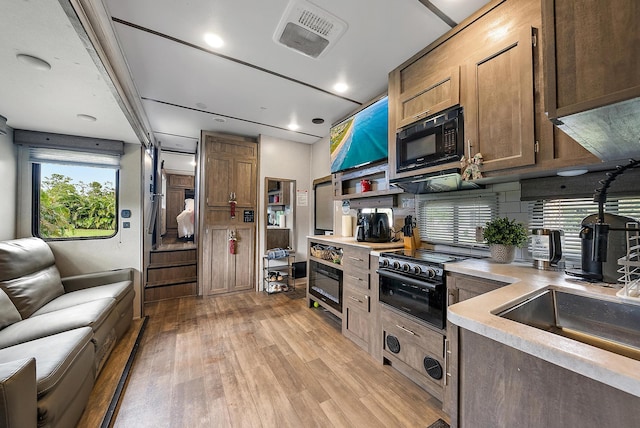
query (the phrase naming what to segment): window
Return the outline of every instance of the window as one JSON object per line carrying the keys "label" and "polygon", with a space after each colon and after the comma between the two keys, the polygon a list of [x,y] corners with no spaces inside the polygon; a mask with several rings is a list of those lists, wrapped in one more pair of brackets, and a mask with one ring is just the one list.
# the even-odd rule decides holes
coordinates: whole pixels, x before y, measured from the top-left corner
{"label": "window", "polygon": [[[564,199],[535,201],[530,204],[529,221],[531,228],[538,228],[557,229],[563,231],[562,251],[566,260],[576,262],[581,260],[581,241],[579,236],[582,220],[589,215],[598,213],[598,204],[591,198],[575,198],[573,199]],[[640,219],[640,199],[634,198],[609,199],[605,206],[605,213],[614,214]]]}
{"label": "window", "polygon": [[418,224],[421,240],[438,243],[466,246],[475,246],[479,245],[476,240],[476,228],[483,225],[497,215],[498,209],[498,198],[496,194],[486,194],[473,197],[459,197],[443,199],[431,199],[423,196],[418,198]]}
{"label": "window", "polygon": [[29,152],[29,157],[33,167],[33,234],[44,239],[72,239],[103,238],[115,236],[117,229],[117,203],[118,169],[119,157],[64,150],[36,148],[32,147]]}

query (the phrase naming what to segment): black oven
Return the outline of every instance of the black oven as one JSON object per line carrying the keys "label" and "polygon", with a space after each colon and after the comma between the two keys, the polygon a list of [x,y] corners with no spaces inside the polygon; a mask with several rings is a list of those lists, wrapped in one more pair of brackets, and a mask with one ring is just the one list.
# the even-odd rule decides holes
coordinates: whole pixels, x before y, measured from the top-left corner
{"label": "black oven", "polygon": [[381,267],[378,271],[379,277],[380,294],[379,298],[381,302],[422,320],[440,329],[445,328],[446,308],[446,288],[443,281],[421,278],[405,273],[398,273]]}
{"label": "black oven", "polygon": [[404,172],[445,163],[460,161],[464,156],[464,130],[463,111],[461,107],[456,107],[434,116],[424,119],[399,129],[396,134],[397,172]]}
{"label": "black oven", "polygon": [[469,256],[449,254],[423,249],[409,250],[405,249],[381,253],[379,261],[379,298],[380,302],[415,317],[424,322],[439,329],[444,329],[446,324],[446,273],[444,269],[445,263],[461,260]]}
{"label": "black oven", "polygon": [[309,293],[313,296],[339,312],[342,313],[343,279],[343,272],[333,267],[322,264],[313,260],[310,261],[309,286]]}

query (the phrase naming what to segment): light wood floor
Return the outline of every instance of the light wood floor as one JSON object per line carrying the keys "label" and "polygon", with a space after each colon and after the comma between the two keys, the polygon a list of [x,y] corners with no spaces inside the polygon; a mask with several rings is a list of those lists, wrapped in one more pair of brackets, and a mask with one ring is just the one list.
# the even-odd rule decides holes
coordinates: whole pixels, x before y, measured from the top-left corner
{"label": "light wood floor", "polygon": [[382,365],[340,334],[339,324],[320,309],[306,309],[304,299],[293,300],[282,294],[269,295],[249,292],[230,296],[203,298],[191,297],[151,303],[145,308],[149,318],[143,340],[115,422],[114,427],[311,427],[427,427],[439,418],[447,419],[438,401],[390,367]]}

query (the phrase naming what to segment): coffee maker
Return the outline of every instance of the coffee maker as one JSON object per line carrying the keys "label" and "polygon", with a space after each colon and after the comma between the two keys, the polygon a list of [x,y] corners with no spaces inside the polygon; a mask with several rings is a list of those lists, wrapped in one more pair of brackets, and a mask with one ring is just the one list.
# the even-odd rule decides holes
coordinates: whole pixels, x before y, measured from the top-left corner
{"label": "coffee maker", "polygon": [[627,247],[626,236],[624,232],[619,230],[625,228],[628,222],[636,222],[633,218],[608,213],[604,215],[604,221],[612,231],[608,234],[608,242],[606,256],[606,261],[594,261],[594,231],[598,218],[598,214],[593,214],[584,218],[581,224],[580,238],[581,240],[581,271],[572,270],[567,272],[568,274],[581,277],[588,280],[595,281],[600,281],[608,283],[617,283],[622,274],[617,272],[619,268],[618,259],[626,255]]}
{"label": "coffee maker", "polygon": [[383,242],[391,242],[391,237],[388,217],[386,213],[367,213],[367,214],[358,214],[356,237],[357,241],[372,242],[376,243]]}

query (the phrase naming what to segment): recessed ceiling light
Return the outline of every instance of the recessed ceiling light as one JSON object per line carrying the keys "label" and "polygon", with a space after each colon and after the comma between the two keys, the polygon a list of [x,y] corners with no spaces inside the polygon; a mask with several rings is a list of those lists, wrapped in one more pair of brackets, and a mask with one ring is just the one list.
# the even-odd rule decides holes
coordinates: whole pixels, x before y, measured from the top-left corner
{"label": "recessed ceiling light", "polygon": [[207,105],[201,102],[197,102],[199,103],[196,103],[196,107],[198,107],[198,108],[203,110],[207,108]]}
{"label": "recessed ceiling light", "polygon": [[582,175],[587,173],[589,171],[586,169],[576,169],[574,170],[570,170],[558,171],[557,174],[558,176],[569,177],[577,176]]}
{"label": "recessed ceiling light", "polygon": [[347,91],[348,87],[348,85],[347,84],[343,82],[338,82],[340,83],[336,83],[333,88],[334,88],[335,91],[341,93]]}
{"label": "recessed ceiling light", "polygon": [[218,48],[223,47],[224,43],[223,39],[219,36],[215,34],[211,33],[207,33],[204,37],[205,42],[210,46],[214,48]]}
{"label": "recessed ceiling light", "polygon": [[317,124],[323,124],[325,122],[324,119],[320,118],[314,118],[313,120],[312,118],[312,123]]}
{"label": "recessed ceiling light", "polygon": [[40,58],[31,55],[25,54],[17,54],[16,57],[18,60],[36,69],[40,70],[47,71],[51,69],[51,65],[46,61]]}
{"label": "recessed ceiling light", "polygon": [[295,123],[289,123],[291,124],[287,125],[288,129],[292,130],[293,131],[297,130],[299,129],[299,125]]}
{"label": "recessed ceiling light", "polygon": [[213,119],[215,120],[214,121],[221,123],[227,122],[225,118],[217,117]]}
{"label": "recessed ceiling light", "polygon": [[95,117],[90,115],[84,114],[77,114],[77,117],[82,120],[90,122],[94,122],[98,119]]}

